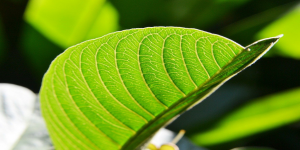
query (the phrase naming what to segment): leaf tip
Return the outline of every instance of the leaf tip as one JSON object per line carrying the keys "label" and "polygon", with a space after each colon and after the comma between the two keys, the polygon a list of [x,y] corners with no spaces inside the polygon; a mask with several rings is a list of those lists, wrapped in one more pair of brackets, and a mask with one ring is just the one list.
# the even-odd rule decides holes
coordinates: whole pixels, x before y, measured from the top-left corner
{"label": "leaf tip", "polygon": [[284,34],[281,34],[275,37],[280,38],[284,36]]}

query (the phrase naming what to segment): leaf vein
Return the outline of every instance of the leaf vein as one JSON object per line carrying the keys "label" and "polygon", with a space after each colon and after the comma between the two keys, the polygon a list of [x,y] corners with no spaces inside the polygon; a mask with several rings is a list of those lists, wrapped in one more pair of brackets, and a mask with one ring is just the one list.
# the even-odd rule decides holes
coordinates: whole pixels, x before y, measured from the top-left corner
{"label": "leaf vein", "polygon": [[182,39],[183,35],[181,36],[180,37],[180,50],[182,58],[183,63],[188,76],[191,82],[194,84],[195,88],[197,88],[196,82],[191,78],[191,75],[187,67],[185,59],[183,55],[182,43]]}
{"label": "leaf vein", "polygon": [[[114,48],[115,62],[116,69],[118,73],[118,76],[120,80],[121,81],[124,88],[126,92],[137,105],[139,107],[143,110],[153,118],[154,118],[154,115],[147,110],[141,105],[140,104],[132,95],[126,86],[124,82],[122,77],[121,76],[121,72],[120,74],[119,68],[117,64],[116,49],[116,48],[111,47],[113,50]],[[139,31],[135,31],[135,32],[128,35],[120,39],[117,43],[115,47],[117,47],[120,41],[125,38],[129,36],[134,34],[135,33]],[[108,45],[110,46],[109,43]]]}

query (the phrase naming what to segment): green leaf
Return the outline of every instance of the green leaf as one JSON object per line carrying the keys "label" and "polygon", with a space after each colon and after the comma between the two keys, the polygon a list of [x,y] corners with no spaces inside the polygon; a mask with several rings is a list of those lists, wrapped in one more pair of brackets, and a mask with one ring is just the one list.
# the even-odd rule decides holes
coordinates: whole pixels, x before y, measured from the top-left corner
{"label": "green leaf", "polygon": [[199,145],[204,146],[219,144],[242,138],[248,136],[261,132],[265,131],[291,123],[300,120],[300,88],[292,90],[260,98],[234,111],[225,117],[216,124],[216,127],[210,130],[196,134],[191,137],[193,142]]}
{"label": "green leaf", "polygon": [[256,42],[247,47],[243,47],[236,43],[221,36],[194,29],[190,29],[175,27],[152,27],[154,28],[135,29],[112,33],[102,37],[84,42],[68,49],[54,60],[44,77],[40,94],[42,111],[56,149],[90,149],[129,150],[138,149],[145,144],[156,131],[170,122],[183,112],[197,104],[214,91],[226,81],[240,71],[252,64],[272,47],[278,41],[279,37],[270,38]]}
{"label": "green leaf", "polygon": [[300,5],[298,5],[288,13],[279,19],[275,21],[261,31],[257,34],[257,38],[259,38],[267,36],[273,36],[278,34],[279,33],[284,33],[286,37],[276,45],[276,53],[282,56],[289,57],[297,59],[300,59],[300,54],[298,41],[300,34],[300,27],[299,29],[300,23],[299,19],[300,17]]}
{"label": "green leaf", "polygon": [[33,26],[47,37],[56,43],[64,48],[66,48],[82,41],[98,37],[117,30],[118,26],[118,14],[114,7],[110,3],[103,0],[90,0],[86,1],[76,0],[30,0],[25,13],[25,20]]}

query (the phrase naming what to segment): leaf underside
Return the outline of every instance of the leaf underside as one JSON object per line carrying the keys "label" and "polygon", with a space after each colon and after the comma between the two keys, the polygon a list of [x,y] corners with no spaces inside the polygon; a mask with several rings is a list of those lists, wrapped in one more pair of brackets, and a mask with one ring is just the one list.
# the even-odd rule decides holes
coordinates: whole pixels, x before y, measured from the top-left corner
{"label": "leaf underside", "polygon": [[231,77],[257,60],[277,41],[280,37],[271,38],[259,41],[245,48],[230,40],[217,35],[198,30],[175,27],[152,27],[154,28],[134,29],[117,32],[95,39],[81,43],[68,49],[54,60],[44,77],[40,95],[43,115],[56,149],[70,149],[129,150],[138,149],[159,129],[164,126],[181,113],[190,108],[201,101]]}

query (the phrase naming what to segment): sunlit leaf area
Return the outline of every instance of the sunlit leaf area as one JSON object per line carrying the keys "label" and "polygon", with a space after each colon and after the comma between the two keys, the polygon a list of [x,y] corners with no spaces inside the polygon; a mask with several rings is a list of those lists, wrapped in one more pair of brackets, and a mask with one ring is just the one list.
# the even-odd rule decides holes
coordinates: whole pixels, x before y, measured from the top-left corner
{"label": "sunlit leaf area", "polygon": [[[150,0],[28,0],[0,0],[0,149],[9,150],[61,150],[68,149],[97,150],[147,150],[147,141],[157,146],[149,149],[158,150],[161,145],[170,142],[181,130],[185,130],[184,137],[175,144],[181,150],[300,150],[300,4],[299,0]],[[150,138],[160,129],[155,138],[158,143]]]}

